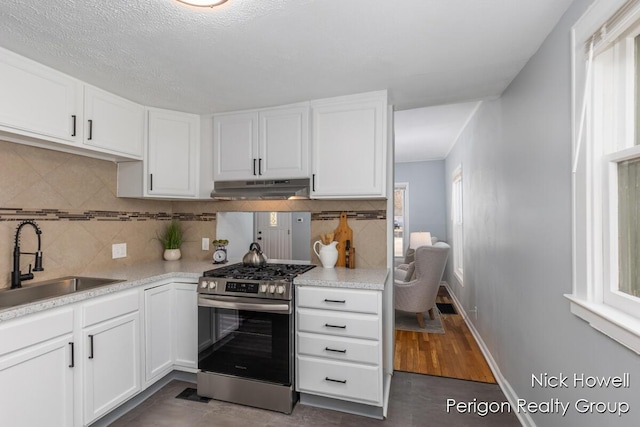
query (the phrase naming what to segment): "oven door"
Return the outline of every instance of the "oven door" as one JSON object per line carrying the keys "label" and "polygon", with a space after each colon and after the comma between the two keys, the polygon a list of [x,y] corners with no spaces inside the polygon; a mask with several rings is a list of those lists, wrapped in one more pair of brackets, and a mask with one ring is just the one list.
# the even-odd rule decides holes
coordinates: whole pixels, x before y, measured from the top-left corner
{"label": "oven door", "polygon": [[198,295],[198,332],[199,340],[198,369],[204,373],[209,372],[291,386],[293,377],[293,319],[291,301],[274,301],[251,298]]}

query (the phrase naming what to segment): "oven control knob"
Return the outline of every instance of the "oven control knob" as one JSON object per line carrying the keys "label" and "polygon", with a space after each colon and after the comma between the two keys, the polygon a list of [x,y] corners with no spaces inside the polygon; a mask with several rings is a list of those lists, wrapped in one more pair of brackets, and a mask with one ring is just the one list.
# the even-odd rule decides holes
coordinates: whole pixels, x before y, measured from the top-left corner
{"label": "oven control knob", "polygon": [[281,295],[285,293],[285,287],[281,285],[280,285],[278,286],[277,287],[276,292],[277,294],[281,294]]}
{"label": "oven control knob", "polygon": [[266,284],[261,284],[260,287],[260,293],[267,293],[268,291],[268,287],[270,287]]}
{"label": "oven control knob", "polygon": [[269,293],[275,293],[276,289],[276,285],[269,285]]}
{"label": "oven control knob", "polygon": [[208,286],[210,290],[216,289],[217,285],[217,282],[216,281],[213,281],[209,282]]}
{"label": "oven control knob", "polygon": [[209,281],[202,281],[200,285],[200,286],[202,289],[206,289],[207,288],[209,283],[207,282]]}

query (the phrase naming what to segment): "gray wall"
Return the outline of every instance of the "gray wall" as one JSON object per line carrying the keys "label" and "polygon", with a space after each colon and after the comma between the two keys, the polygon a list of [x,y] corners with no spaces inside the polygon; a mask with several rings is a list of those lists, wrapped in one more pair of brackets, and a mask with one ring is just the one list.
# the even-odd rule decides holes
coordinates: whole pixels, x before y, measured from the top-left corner
{"label": "gray wall", "polygon": [[395,183],[409,182],[409,229],[406,233],[418,231],[428,231],[441,240],[445,240],[446,233],[445,178],[445,160],[432,161],[401,163],[395,163]]}
{"label": "gray wall", "polygon": [[[463,287],[455,281],[449,271],[447,277],[507,383],[506,393],[531,402],[548,402],[555,397],[571,405],[565,417],[559,414],[528,414],[537,426],[637,426],[640,420],[640,357],[570,313],[569,304],[563,295],[572,291],[571,213],[571,95],[570,29],[592,1],[576,0],[540,49],[498,100],[483,103],[447,159],[445,176],[449,177],[458,163],[463,165],[465,240],[465,278]],[[630,373],[631,387],[627,389],[599,387],[590,389],[574,388],[570,382],[568,388],[532,387],[532,375],[544,373],[551,375],[582,373],[595,376],[619,375],[625,372]],[[578,414],[574,406],[577,400],[583,398],[595,402],[628,402],[632,411],[622,417],[606,414]],[[447,178],[447,198],[452,189]]]}

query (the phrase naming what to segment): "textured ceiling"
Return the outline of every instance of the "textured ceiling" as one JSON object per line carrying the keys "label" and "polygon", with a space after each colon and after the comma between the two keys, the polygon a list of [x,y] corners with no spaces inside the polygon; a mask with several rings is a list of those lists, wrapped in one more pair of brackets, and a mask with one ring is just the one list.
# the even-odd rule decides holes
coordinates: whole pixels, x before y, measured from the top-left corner
{"label": "textured ceiling", "polygon": [[388,89],[391,101],[398,110],[481,99],[499,95],[537,49],[572,0],[231,0],[215,9],[189,7],[171,0],[1,0],[0,5],[0,45],[90,83],[145,105],[199,113],[209,113],[275,105],[373,90]]}

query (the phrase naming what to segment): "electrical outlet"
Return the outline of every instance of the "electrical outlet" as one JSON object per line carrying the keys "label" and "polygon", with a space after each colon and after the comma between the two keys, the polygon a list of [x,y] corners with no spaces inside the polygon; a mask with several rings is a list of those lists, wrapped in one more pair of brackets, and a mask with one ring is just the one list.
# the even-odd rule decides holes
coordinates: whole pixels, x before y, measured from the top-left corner
{"label": "electrical outlet", "polygon": [[201,248],[203,251],[207,251],[209,250],[210,240],[209,238],[203,237],[202,240],[202,244]]}
{"label": "electrical outlet", "polygon": [[123,258],[127,256],[127,247],[126,243],[121,243],[117,244],[113,244],[112,247],[112,259]]}

